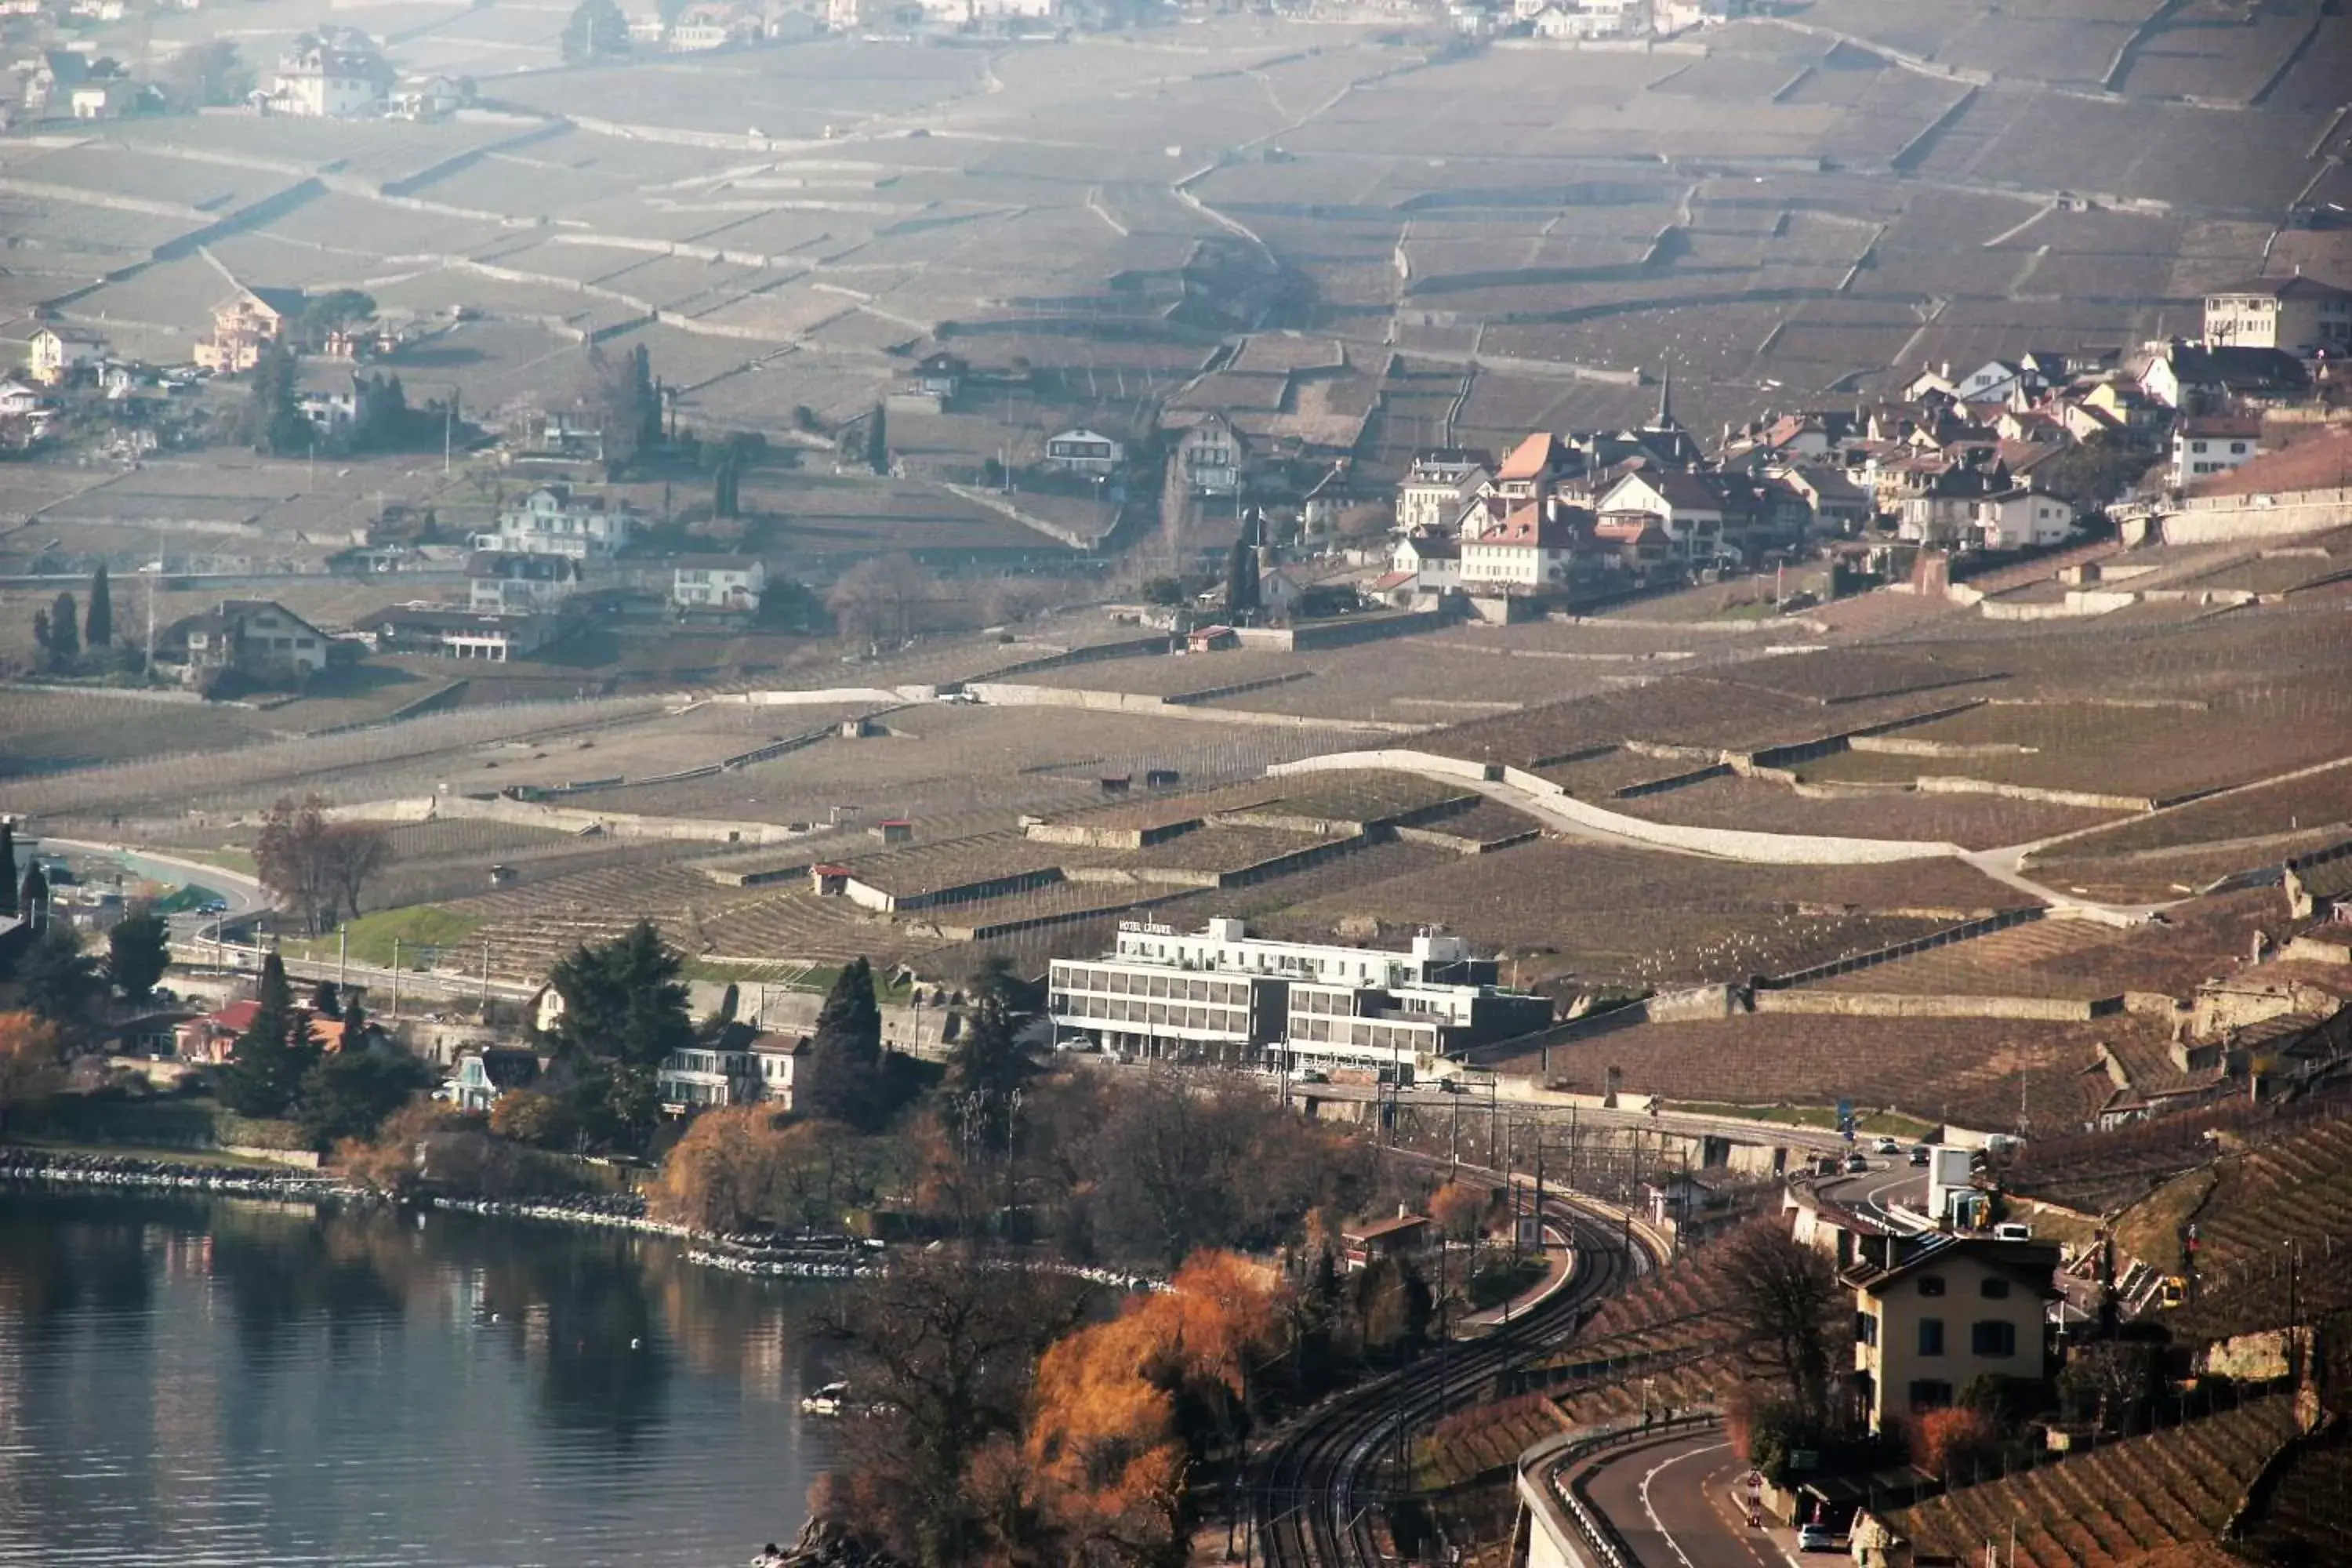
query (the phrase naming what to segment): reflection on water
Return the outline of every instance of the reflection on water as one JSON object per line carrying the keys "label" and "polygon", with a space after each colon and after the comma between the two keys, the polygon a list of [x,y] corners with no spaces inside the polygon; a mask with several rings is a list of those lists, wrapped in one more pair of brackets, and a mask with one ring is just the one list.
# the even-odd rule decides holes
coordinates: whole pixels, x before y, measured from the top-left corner
{"label": "reflection on water", "polygon": [[462,1216],[327,1211],[224,1199],[51,1194],[0,1186],[0,1565],[167,1561],[175,1564],[654,1564],[717,1568],[799,1528],[808,1480],[825,1462],[825,1432],[797,1415],[799,1394],[825,1376],[801,1344],[809,1291],[687,1267],[666,1241]]}

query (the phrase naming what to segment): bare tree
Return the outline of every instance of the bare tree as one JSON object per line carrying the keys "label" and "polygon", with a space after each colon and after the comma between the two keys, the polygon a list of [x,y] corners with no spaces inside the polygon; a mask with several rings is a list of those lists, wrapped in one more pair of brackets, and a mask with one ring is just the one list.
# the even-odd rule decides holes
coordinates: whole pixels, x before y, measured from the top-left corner
{"label": "bare tree", "polygon": [[1724,1267],[1740,1284],[1731,1304],[1741,1342],[1740,1352],[1753,1376],[1780,1384],[1796,1411],[1816,1424],[1828,1419],[1832,1363],[1832,1330],[1840,1298],[1834,1268],[1824,1255],[1796,1241],[1779,1222],[1759,1218],[1742,1226],[1725,1241]]}
{"label": "bare tree", "polygon": [[872,643],[887,638],[900,641],[929,625],[926,611],[940,598],[938,581],[908,553],[899,552],[860,561],[845,571],[826,595],[826,602],[845,638]]}
{"label": "bare tree", "polygon": [[313,795],[298,803],[290,797],[279,797],[266,818],[254,852],[262,885],[298,912],[313,933],[331,922],[344,906],[356,917],[362,888],[391,858],[389,839],[382,829],[361,824],[331,824],[326,818],[327,802]]}
{"label": "bare tree", "polygon": [[930,1567],[965,1559],[979,1523],[966,1484],[971,1461],[992,1438],[1018,1432],[1037,1355],[1081,1321],[1087,1289],[1076,1279],[1015,1266],[992,1268],[958,1251],[915,1255],[844,1295],[814,1316],[817,1329],[852,1347],[852,1383],[860,1402],[873,1401],[876,1415],[847,1428],[846,1447],[855,1469],[849,1484],[833,1490],[834,1507],[855,1512],[835,1521],[904,1560]]}

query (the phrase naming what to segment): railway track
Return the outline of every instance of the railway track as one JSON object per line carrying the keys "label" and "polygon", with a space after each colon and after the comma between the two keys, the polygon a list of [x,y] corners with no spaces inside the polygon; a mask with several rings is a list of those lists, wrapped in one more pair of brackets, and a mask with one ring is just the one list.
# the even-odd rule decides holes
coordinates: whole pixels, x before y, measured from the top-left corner
{"label": "railway track", "polygon": [[1491,1376],[1571,1335],[1593,1304],[1654,1264],[1615,1219],[1570,1197],[1548,1200],[1545,1217],[1575,1251],[1574,1268],[1563,1287],[1521,1319],[1480,1339],[1453,1344],[1335,1399],[1293,1431],[1260,1464],[1251,1488],[1252,1531],[1267,1568],[1366,1568],[1389,1557],[1375,1539],[1371,1515],[1387,1500],[1370,1482],[1380,1457],[1407,1433],[1471,1402]]}

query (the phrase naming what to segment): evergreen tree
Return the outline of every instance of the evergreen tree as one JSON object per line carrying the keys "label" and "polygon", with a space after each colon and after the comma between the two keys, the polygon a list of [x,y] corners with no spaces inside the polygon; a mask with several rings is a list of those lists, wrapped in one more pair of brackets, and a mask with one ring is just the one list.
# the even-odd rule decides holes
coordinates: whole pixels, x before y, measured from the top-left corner
{"label": "evergreen tree", "polygon": [[18,887],[16,904],[16,912],[37,928],[46,922],[49,893],[48,882],[37,860],[29,864]]}
{"label": "evergreen tree", "polygon": [[879,1125],[888,1112],[883,1074],[880,1018],[869,962],[862,957],[842,969],[818,1016],[803,1071],[795,1078],[795,1107],[808,1115],[868,1131]]}
{"label": "evergreen tree", "polygon": [[365,1014],[358,994],[352,993],[343,998],[341,1018],[344,1027],[343,1039],[346,1049],[358,1047],[371,1024]]}
{"label": "evergreen tree", "polygon": [[1225,594],[1225,612],[1228,621],[1236,625],[1244,624],[1259,608],[1260,599],[1255,554],[1245,535],[1235,542],[1229,555]]}
{"label": "evergreen tree", "polygon": [[311,1011],[316,1015],[330,1019],[340,1019],[344,1016],[336,982],[322,979],[314,986],[310,1004]]}
{"label": "evergreen tree", "polygon": [[17,910],[17,866],[13,822],[0,820],[0,916],[13,916]]}
{"label": "evergreen tree", "polygon": [[101,562],[95,568],[91,579],[85,626],[84,640],[86,646],[93,649],[110,646],[112,638],[112,616],[110,584],[106,565]]}
{"label": "evergreen tree", "polygon": [[572,14],[562,38],[562,54],[567,63],[585,63],[602,57],[626,54],[629,43],[626,16],[614,0],[582,0]]}
{"label": "evergreen tree", "polygon": [[20,961],[17,976],[24,1005],[40,1016],[62,1026],[71,1027],[83,1022],[105,988],[98,962],[84,951],[80,937],[67,921],[50,921]]}
{"label": "evergreen tree", "polygon": [[142,907],[116,924],[108,933],[109,953],[106,967],[108,978],[126,1001],[136,1003],[145,999],[168,969],[171,962],[166,921],[151,908]]}
{"label": "evergreen tree", "polygon": [[649,350],[642,342],[633,349],[631,358],[631,382],[638,419],[637,440],[641,447],[660,445],[664,438],[662,398],[659,386],[651,374]]}
{"label": "evergreen tree", "polygon": [[299,407],[297,361],[293,351],[282,336],[272,342],[256,365],[246,417],[247,431],[257,451],[280,457],[308,449],[314,432]]}
{"label": "evergreen tree", "polygon": [[81,651],[77,608],[73,595],[68,592],[60,592],[53,603],[49,615],[49,635],[47,646],[53,656],[61,662],[69,662],[77,658]]}
{"label": "evergreen tree", "polygon": [[886,410],[883,404],[877,402],[868,416],[865,439],[865,460],[871,470],[877,475],[888,474],[889,468]]}
{"label": "evergreen tree", "polygon": [[1009,962],[1001,956],[990,958],[971,984],[971,1004],[962,1036],[950,1056],[946,1079],[951,1112],[958,1123],[991,1148],[1003,1148],[1010,1142],[1013,1106],[1034,1067],[1018,1041],[1019,1031],[1034,1011]]}
{"label": "evergreen tree", "polygon": [[622,936],[593,946],[583,944],[554,967],[550,979],[565,1005],[553,1033],[563,1072],[571,1082],[574,1110],[602,1138],[635,1144],[643,1142],[658,1113],[656,1071],[668,1053],[694,1044],[680,957],[666,946],[650,921],[642,921]]}
{"label": "evergreen tree", "polygon": [[296,1105],[306,1077],[324,1055],[310,1028],[308,1016],[296,1008],[281,959],[274,951],[266,959],[257,994],[257,1009],[250,1025],[239,1037],[219,1079],[222,1101],[239,1115],[257,1118],[280,1118]]}
{"label": "evergreen tree", "polygon": [[49,616],[47,610],[37,610],[33,616],[32,629],[36,646],[46,654],[53,652],[51,648],[52,635]]}

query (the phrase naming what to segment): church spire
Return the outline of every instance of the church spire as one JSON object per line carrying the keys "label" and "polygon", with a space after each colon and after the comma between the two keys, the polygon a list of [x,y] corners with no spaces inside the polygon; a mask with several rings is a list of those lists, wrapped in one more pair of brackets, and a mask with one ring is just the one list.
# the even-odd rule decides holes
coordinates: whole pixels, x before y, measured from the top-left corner
{"label": "church spire", "polygon": [[1674,416],[1671,405],[1672,386],[1671,367],[1662,369],[1657,411],[1652,428],[1663,431],[1675,430],[1680,428]]}

